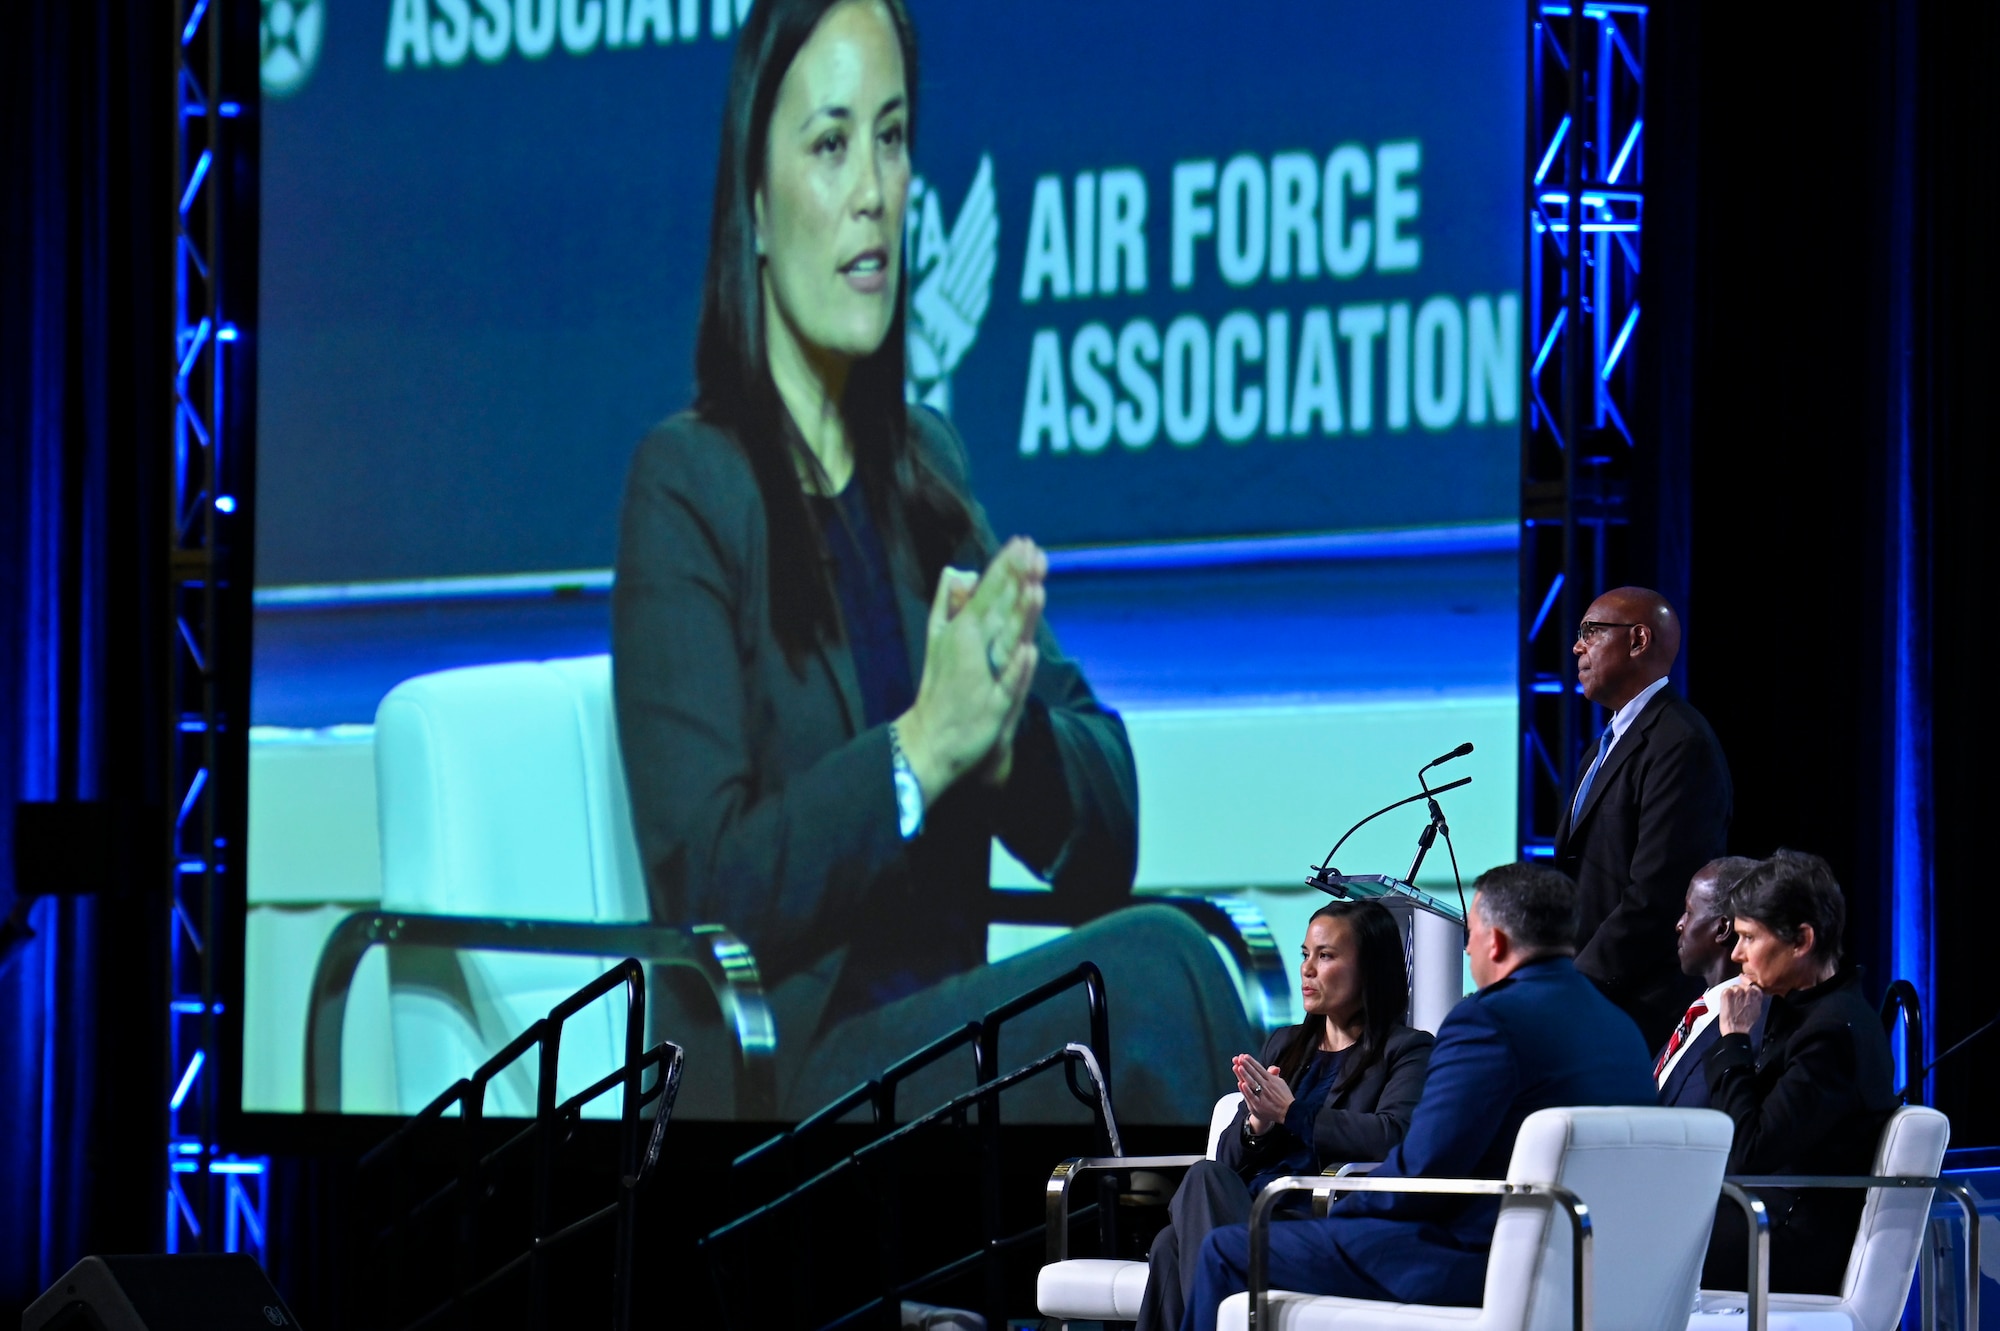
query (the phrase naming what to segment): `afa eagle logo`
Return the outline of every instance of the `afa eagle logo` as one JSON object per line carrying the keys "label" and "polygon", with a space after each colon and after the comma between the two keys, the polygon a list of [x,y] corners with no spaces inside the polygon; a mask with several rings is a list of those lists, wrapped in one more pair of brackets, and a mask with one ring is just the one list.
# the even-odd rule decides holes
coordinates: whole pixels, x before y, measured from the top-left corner
{"label": "afa eagle logo", "polygon": [[949,416],[951,399],[951,376],[977,338],[980,323],[989,308],[998,257],[999,221],[991,155],[984,155],[954,222],[947,231],[939,192],[920,177],[913,179],[906,221],[905,256],[912,290],[908,323],[906,396],[913,403],[926,404]]}
{"label": "afa eagle logo", "polygon": [[325,17],[325,0],[262,0],[260,22],[260,79],[263,92],[274,97],[282,97],[298,91],[311,75],[319,55],[324,33]]}

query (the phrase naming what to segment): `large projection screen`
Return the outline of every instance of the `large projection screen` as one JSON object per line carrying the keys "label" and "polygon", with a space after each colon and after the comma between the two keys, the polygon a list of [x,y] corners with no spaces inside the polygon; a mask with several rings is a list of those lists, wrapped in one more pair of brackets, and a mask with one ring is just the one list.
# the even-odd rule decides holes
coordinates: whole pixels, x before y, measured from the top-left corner
{"label": "large projection screen", "polygon": [[[1141,786],[1138,894],[1226,894],[1261,913],[1288,965],[1318,895],[1299,884],[1344,825],[1412,786],[1416,767],[1466,739],[1478,748],[1449,771],[1476,779],[1447,804],[1465,875],[1513,857],[1524,33],[1519,7],[1461,0],[1370,6],[1303,0],[1240,7],[1170,0],[1025,0],[1005,6],[910,0],[922,54],[906,253],[911,300],[909,397],[948,416],[969,450],[974,491],[1000,533],[1028,533],[1054,552],[1048,621],[1130,732]],[[242,1111],[411,1113],[596,969],[590,961],[368,953],[347,991],[335,1100],[306,1103],[306,1016],[315,969],[341,920],[384,908],[510,918],[643,919],[646,897],[605,718],[610,586],[622,485],[636,441],[688,403],[720,114],[742,0],[313,0],[265,6],[256,560]],[[472,756],[418,771],[377,710],[391,690],[427,678],[450,690]],[[1341,867],[1400,874],[1423,818],[1420,808],[1355,837]],[[1062,932],[995,913],[988,960],[1020,955]],[[691,1054],[685,1114],[730,1118],[738,1106]],[[436,810],[422,834],[383,839],[386,800]],[[583,737],[527,738],[551,704],[555,688]],[[1112,994],[1114,1037],[1143,1025],[1146,994]],[[1040,886],[996,846],[995,896]],[[576,1055],[611,1046],[609,1010]],[[1449,889],[1453,869],[1438,856],[1422,880]],[[533,1103],[499,1087],[489,1113]]]}

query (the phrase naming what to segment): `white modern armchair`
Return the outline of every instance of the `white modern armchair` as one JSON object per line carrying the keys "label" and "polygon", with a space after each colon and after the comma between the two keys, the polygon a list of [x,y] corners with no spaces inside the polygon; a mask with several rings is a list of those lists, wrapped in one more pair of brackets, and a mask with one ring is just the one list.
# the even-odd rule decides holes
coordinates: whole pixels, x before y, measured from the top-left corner
{"label": "white modern armchair", "polygon": [[[1680,1331],[1694,1296],[1732,1136],[1730,1120],[1711,1110],[1591,1107],[1542,1110],[1527,1117],[1517,1137],[1506,1180],[1302,1177],[1277,1181],[1257,1199],[1251,1223],[1251,1290],[1223,1301],[1219,1324],[1223,1331],[1337,1327],[1342,1331],[1416,1331],[1425,1327],[1458,1331]],[[1330,1181],[1337,1191],[1414,1192],[1501,1196],[1501,1209],[1489,1256],[1483,1304],[1475,1308],[1393,1304],[1263,1289],[1263,1255],[1274,1206],[1284,1192],[1325,1188]]]}
{"label": "white modern armchair", "polygon": [[[1870,1175],[1856,1178],[1786,1177],[1732,1179],[1738,1186],[1827,1187],[1867,1188],[1867,1195],[1839,1295],[1769,1292],[1765,1315],[1770,1331],[1891,1331],[1900,1323],[1931,1211],[1934,1191],[1943,1190],[1957,1201],[1967,1224],[1964,1310],[1968,1327],[1978,1327],[1978,1218],[1964,1189],[1938,1178],[1949,1139],[1949,1120],[1935,1109],[1909,1105],[1894,1112],[1883,1131]],[[1760,1331],[1748,1325],[1754,1305],[1749,1292],[1701,1290],[1689,1331]]]}
{"label": "white modern armchair", "polygon": [[1242,1096],[1233,1092],[1220,1098],[1212,1111],[1206,1155],[1178,1155],[1143,1157],[1076,1157],[1062,1161],[1052,1173],[1046,1189],[1047,1259],[1037,1278],[1037,1306],[1042,1316],[1063,1321],[1129,1321],[1136,1320],[1149,1275],[1148,1262],[1105,1258],[1069,1258],[1069,1195],[1076,1180],[1088,1173],[1134,1170],[1184,1169],[1205,1158],[1215,1160],[1221,1136],[1232,1123]]}

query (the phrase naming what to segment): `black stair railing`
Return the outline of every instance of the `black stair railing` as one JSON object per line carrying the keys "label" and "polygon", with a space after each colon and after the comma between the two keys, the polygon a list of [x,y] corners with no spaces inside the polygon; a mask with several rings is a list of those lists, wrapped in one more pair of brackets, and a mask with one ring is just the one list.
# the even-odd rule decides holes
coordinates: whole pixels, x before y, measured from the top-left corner
{"label": "black stair railing", "polygon": [[[1006,1232],[1000,1130],[1002,1093],[1060,1069],[1070,1094],[1090,1110],[1101,1150],[1123,1154],[1110,1090],[1108,1012],[1101,972],[1086,962],[944,1035],[735,1159],[728,1183],[736,1216],[700,1241],[729,1325],[751,1327],[897,1326],[903,1301],[977,1272],[983,1277],[980,1302],[990,1328],[1006,1326],[1008,1257],[1044,1235],[1041,1221],[1017,1233]],[[1080,987],[1087,1001],[1088,1042],[1073,1042],[1008,1071],[999,1068],[999,1039],[1007,1023]],[[897,1123],[897,1092],[917,1074],[969,1051],[974,1086],[906,1122]],[[865,1278],[823,1267],[817,1256],[829,1225],[873,1234],[875,1261]],[[940,1256],[947,1233],[964,1233],[961,1217],[976,1190],[978,1225],[973,1249]],[[910,1233],[907,1183],[936,1206],[920,1213],[925,1233]],[[857,1125],[840,1122],[863,1109],[871,1115],[861,1145],[853,1145]],[[772,1253],[783,1252],[786,1278],[770,1280]],[[945,1165],[935,1159],[940,1136],[945,1138]],[[853,1251],[843,1234],[840,1251]]]}
{"label": "black stair railing", "polygon": [[[552,1008],[469,1076],[456,1082],[359,1160],[361,1196],[386,1199],[367,1241],[375,1304],[367,1324],[415,1331],[419,1328],[493,1325],[497,1298],[509,1296],[504,1323],[538,1328],[574,1324],[570,1305],[558,1319],[557,1259],[579,1238],[612,1223],[610,1323],[621,1330],[631,1325],[639,1188],[655,1169],[680,1081],[683,1051],[667,1040],[645,1049],[645,969],[629,957]],[[623,1064],[579,1091],[558,1101],[558,1071],[564,1026],[571,1018],[621,987],[626,994]],[[565,1154],[588,1105],[614,1092],[620,1093],[612,1200],[566,1208],[573,1183],[591,1171],[568,1169]],[[532,1053],[537,1057],[538,1081],[534,1116],[526,1121],[485,1117],[486,1089],[501,1073]],[[521,1211],[526,1210],[525,1241],[519,1237]]]}

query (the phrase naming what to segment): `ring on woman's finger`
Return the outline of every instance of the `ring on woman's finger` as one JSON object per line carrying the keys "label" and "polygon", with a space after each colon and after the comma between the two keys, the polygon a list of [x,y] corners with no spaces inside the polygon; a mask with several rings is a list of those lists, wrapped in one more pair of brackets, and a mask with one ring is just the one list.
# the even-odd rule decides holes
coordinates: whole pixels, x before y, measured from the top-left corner
{"label": "ring on woman's finger", "polygon": [[1003,676],[1008,663],[1006,655],[997,639],[989,639],[986,650],[987,660],[992,677],[997,681]]}
{"label": "ring on woman's finger", "polygon": [[1264,1089],[1263,1084],[1259,1082],[1251,1082],[1251,1094],[1254,1096],[1262,1096]]}

